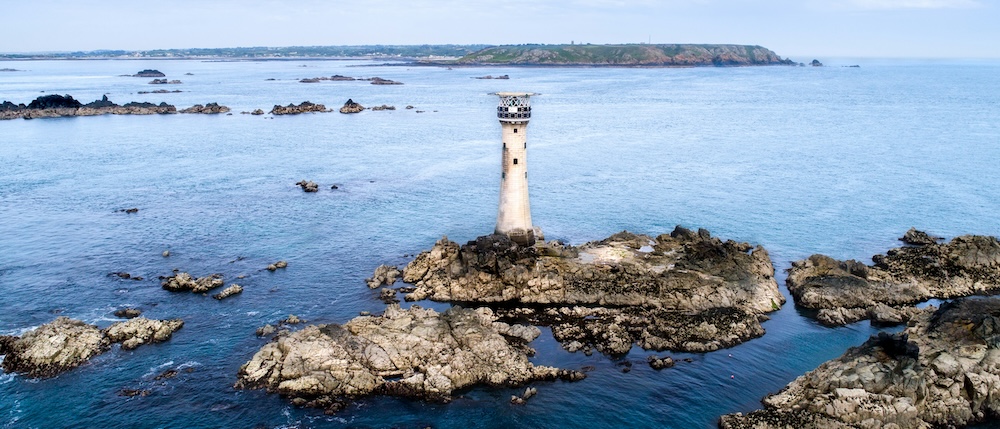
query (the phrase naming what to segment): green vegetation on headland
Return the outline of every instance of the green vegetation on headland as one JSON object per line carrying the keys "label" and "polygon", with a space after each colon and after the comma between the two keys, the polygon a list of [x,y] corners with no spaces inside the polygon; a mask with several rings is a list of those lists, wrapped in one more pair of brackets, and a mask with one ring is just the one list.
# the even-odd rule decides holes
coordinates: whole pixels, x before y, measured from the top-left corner
{"label": "green vegetation on headland", "polygon": [[491,47],[462,57],[455,63],[466,65],[533,65],[556,66],[727,66],[796,64],[790,60],[783,59],[772,51],[761,46],[706,44],[635,44],[613,45],[519,45]]}
{"label": "green vegetation on headland", "polygon": [[376,58],[412,60],[421,64],[446,65],[602,66],[646,66],[650,67],[679,66],[727,66],[796,64],[790,60],[783,59],[769,49],[754,45],[694,44],[637,44],[603,45],[580,44],[558,45],[529,44],[500,46],[480,45],[383,45],[266,47],[168,49],[141,51],[107,50],[80,52],[21,54],[0,54],[0,59],[58,59],[159,58],[165,59],[202,58],[253,60],[352,58]]}
{"label": "green vegetation on headland", "polygon": [[422,58],[431,57],[460,57],[483,49],[491,45],[370,45],[324,46],[260,47],[165,49],[138,51],[118,50],[106,50],[40,53],[0,53],[0,59],[76,59],[131,58],[226,58],[239,59],[326,58],[381,57]]}

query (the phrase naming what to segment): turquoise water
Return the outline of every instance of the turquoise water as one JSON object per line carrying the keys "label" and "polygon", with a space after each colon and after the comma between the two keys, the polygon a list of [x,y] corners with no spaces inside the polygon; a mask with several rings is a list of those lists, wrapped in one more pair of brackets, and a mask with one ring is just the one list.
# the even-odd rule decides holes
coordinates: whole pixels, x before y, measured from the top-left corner
{"label": "turquoise water", "polygon": [[[537,363],[571,368],[594,367],[584,382],[537,383],[539,394],[523,407],[507,403],[516,389],[474,388],[445,405],[386,398],[364,399],[335,416],[293,407],[276,395],[232,389],[237,370],[263,343],[253,330],[293,313],[316,323],[343,323],[364,310],[379,312],[384,306],[362,281],[381,263],[403,264],[443,235],[461,242],[492,231],[496,213],[500,149],[493,91],[533,91],[533,117],[528,132],[532,218],[549,237],[580,244],[622,230],[653,234],[668,232],[677,224],[710,229],[717,236],[762,244],[769,250],[781,283],[790,262],[815,253],[864,260],[899,243],[895,240],[912,225],[938,235],[999,234],[1000,84],[1000,61],[862,61],[861,68],[801,67],[654,69],[436,68],[375,65],[352,61],[225,62],[135,61],[0,62],[0,67],[25,71],[0,73],[0,99],[27,103],[41,94],[70,94],[86,103],[107,94],[112,101],[166,101],[180,108],[215,101],[233,108],[234,115],[116,116],[0,121],[0,334],[19,334],[63,314],[107,327],[120,305],[140,306],[149,318],[183,318],[187,324],[168,342],[125,352],[116,348],[82,367],[45,381],[0,374],[0,423],[5,427],[512,427],[714,427],[720,414],[756,409],[760,398],[877,331],[865,322],[834,329],[819,326],[790,303],[771,316],[765,337],[717,353],[672,355],[694,361],[656,372],[644,364],[647,352],[635,348],[626,358],[636,363],[629,374],[607,356],[565,353],[546,330],[535,343]],[[204,296],[167,293],[156,278],[176,268],[197,275],[220,273],[246,287],[242,295],[220,302]],[[331,113],[269,118],[238,113],[306,100],[339,108],[349,97],[367,106],[394,104],[398,110],[345,115]],[[297,83],[300,78],[337,75],[394,79],[405,85],[377,86],[362,82]],[[148,78],[120,77],[147,68],[159,69],[183,85],[147,86]],[[322,184],[321,193],[305,194],[292,184],[305,178]],[[116,395],[119,388],[150,388],[151,396],[127,398]],[[153,376],[169,368],[191,368],[172,380],[154,381]],[[289,268],[272,273],[262,269],[279,258],[289,261]],[[120,270],[147,278],[143,281],[121,280],[107,275]],[[472,80],[486,74],[510,74],[511,80]],[[184,93],[136,95],[160,88]],[[114,210],[139,207],[132,216]]]}

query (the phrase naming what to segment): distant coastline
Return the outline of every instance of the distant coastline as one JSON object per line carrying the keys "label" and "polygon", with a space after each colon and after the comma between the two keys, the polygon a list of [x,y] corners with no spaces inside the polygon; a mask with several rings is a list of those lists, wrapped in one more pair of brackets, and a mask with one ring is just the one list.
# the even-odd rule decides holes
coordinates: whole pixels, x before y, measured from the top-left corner
{"label": "distant coastline", "polygon": [[409,65],[478,67],[484,66],[639,67],[751,66],[762,65],[795,65],[799,63],[781,57],[769,49],[756,45],[710,44],[613,44],[609,45],[587,44],[525,44],[496,46],[486,45],[380,45],[346,46],[218,48],[206,49],[174,49],[143,51],[105,50],[79,52],[6,54],[0,53],[0,60],[150,60],[265,61],[358,60],[394,60]]}

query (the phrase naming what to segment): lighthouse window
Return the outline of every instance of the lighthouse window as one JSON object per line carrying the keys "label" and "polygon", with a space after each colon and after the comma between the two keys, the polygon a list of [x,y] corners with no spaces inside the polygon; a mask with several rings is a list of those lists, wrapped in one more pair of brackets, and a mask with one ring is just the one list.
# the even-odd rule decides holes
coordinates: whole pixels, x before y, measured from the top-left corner
{"label": "lighthouse window", "polygon": [[505,172],[502,172],[502,179],[505,179]]}
{"label": "lighthouse window", "polygon": [[506,149],[506,145],[507,144],[503,143],[503,149],[505,149],[506,151],[507,147]]}
{"label": "lighthouse window", "polygon": [[514,128],[513,131],[513,133],[517,133],[518,132],[517,128]]}
{"label": "lighthouse window", "polygon": [[516,159],[513,159],[513,164],[516,165],[518,164],[518,159],[514,158]]}

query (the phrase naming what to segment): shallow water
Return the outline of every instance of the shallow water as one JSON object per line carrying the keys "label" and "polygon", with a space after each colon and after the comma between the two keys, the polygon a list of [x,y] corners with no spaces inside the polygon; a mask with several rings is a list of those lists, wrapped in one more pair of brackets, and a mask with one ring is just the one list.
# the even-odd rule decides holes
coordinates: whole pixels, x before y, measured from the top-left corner
{"label": "shallow water", "polygon": [[[549,238],[580,244],[622,230],[653,234],[668,232],[677,224],[710,229],[715,236],[765,245],[782,281],[790,262],[817,253],[862,260],[899,244],[895,239],[912,226],[948,237],[969,233],[998,235],[1000,132],[1000,62],[866,61],[859,67],[788,67],[653,69],[442,68],[386,66],[354,61],[231,62],[137,61],[0,62],[0,67],[26,70],[0,73],[0,99],[26,103],[44,93],[70,94],[85,103],[107,94],[112,101],[165,101],[181,108],[212,101],[232,107],[234,115],[113,116],[2,121],[0,129],[0,334],[18,334],[63,314],[107,327],[120,305],[140,306],[148,318],[183,318],[187,324],[168,342],[128,351],[114,350],[77,369],[45,381],[0,375],[0,420],[5,427],[97,426],[112,427],[507,427],[713,427],[721,413],[757,409],[761,397],[877,332],[865,322],[833,329],[819,326],[789,302],[764,325],[767,335],[734,348],[706,354],[671,354],[694,361],[656,372],[643,363],[648,352],[635,348],[626,358],[636,364],[628,374],[609,357],[563,352],[547,330],[534,342],[536,363],[572,368],[594,366],[585,381],[538,383],[539,394],[523,407],[507,403],[519,389],[472,388],[446,406],[387,398],[365,399],[334,416],[291,406],[276,395],[231,389],[238,369],[263,343],[253,330],[293,313],[315,323],[345,322],[363,310],[379,312],[384,306],[362,281],[381,263],[403,264],[444,234],[460,243],[492,231],[496,213],[500,146],[493,91],[538,91],[528,136],[533,220]],[[198,275],[220,273],[245,287],[244,294],[224,301],[161,290],[157,278],[175,269]],[[306,100],[337,108],[350,97],[364,105],[395,105],[398,111],[311,114],[269,118],[238,113]],[[362,82],[299,83],[297,79],[336,74],[393,79],[405,85],[377,86]],[[183,85],[148,85],[149,78],[120,77],[147,68],[159,69]],[[322,184],[319,194],[304,194],[293,184],[305,178]],[[122,387],[151,389],[151,396],[127,398],[116,395]],[[153,381],[155,374],[176,367],[191,368],[171,380]],[[107,275],[118,270],[145,277],[141,282]],[[290,267],[271,273],[262,268],[282,258]],[[175,94],[135,94],[156,89],[183,90]],[[509,73],[511,80],[470,79]],[[131,216],[114,211],[132,207],[141,209]]]}

